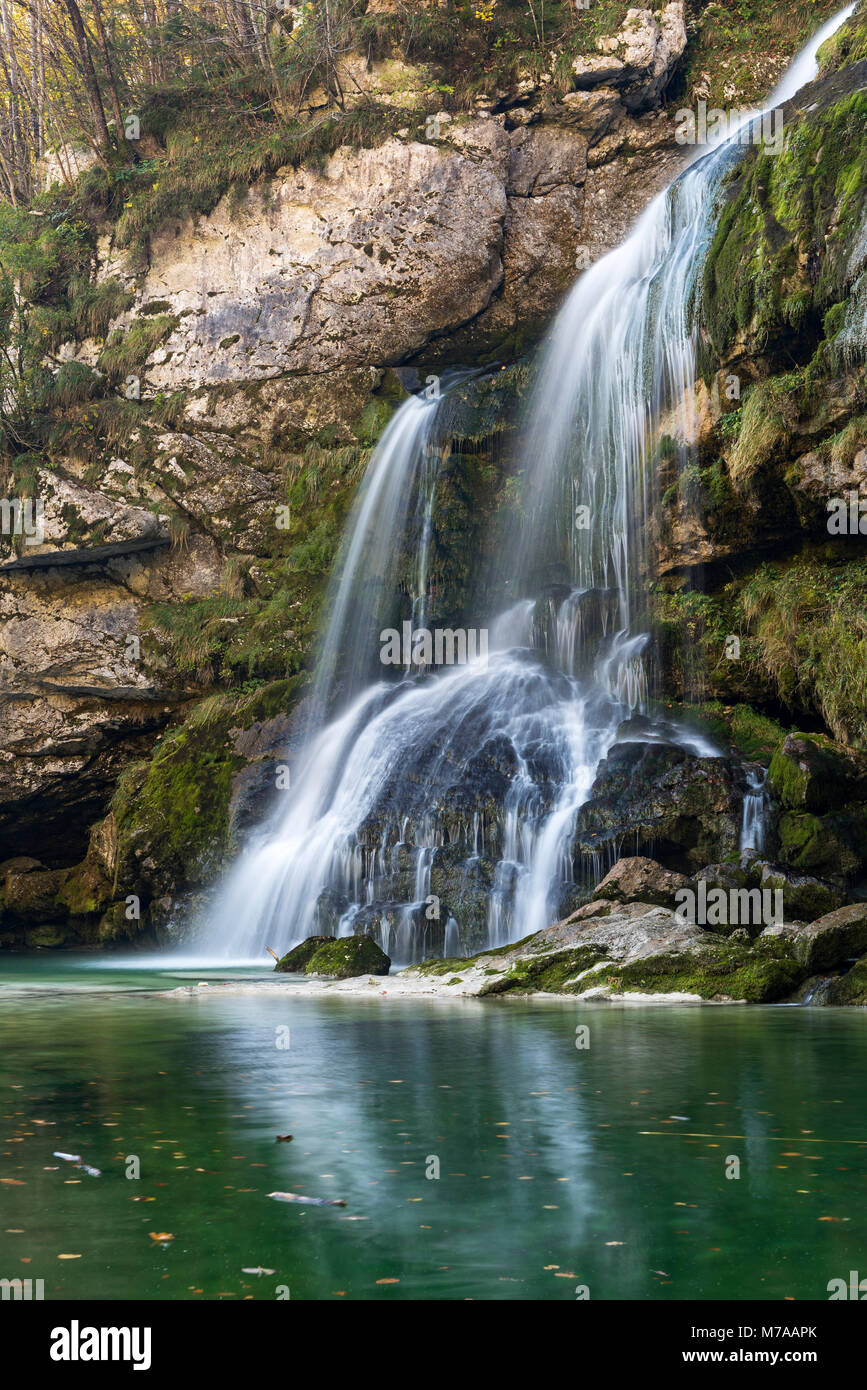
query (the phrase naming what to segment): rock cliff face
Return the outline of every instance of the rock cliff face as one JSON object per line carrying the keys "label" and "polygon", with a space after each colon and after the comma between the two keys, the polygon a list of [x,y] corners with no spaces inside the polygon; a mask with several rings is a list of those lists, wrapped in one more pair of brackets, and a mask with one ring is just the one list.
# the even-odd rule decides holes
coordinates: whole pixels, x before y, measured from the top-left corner
{"label": "rock cliff face", "polygon": [[[508,116],[460,119],[441,112],[417,132],[404,131],[374,149],[339,149],[321,169],[287,169],[249,190],[240,205],[227,195],[207,218],[166,225],[152,241],[149,269],[137,280],[105,249],[104,273],[118,275],[135,291],[135,302],[111,327],[126,332],[144,315],[171,315],[170,332],[144,363],[145,390],[199,392],[202,388],[439,359],[479,360],[510,355],[537,336],[580,268],[618,244],[627,225],[669,179],[683,157],[671,119],[658,113],[632,120],[614,89],[600,88],[555,105],[534,123],[510,128]],[[101,346],[94,342],[74,349],[76,357],[96,365]],[[604,174],[605,161],[614,159],[617,168]]]}
{"label": "rock cliff face", "polygon": [[[45,500],[42,543],[0,537],[0,693],[7,736],[0,754],[0,942],[127,939],[171,921],[179,897],[208,885],[268,800],[276,761],[291,758],[317,616],[347,508],[371,450],[400,399],[448,365],[491,369],[468,390],[466,417],[455,427],[439,576],[457,615],[470,555],[507,495],[511,433],[528,376],[524,360],[578,273],[613,247],[685,157],[675,138],[674,106],[722,77],[694,69],[683,2],[654,9],[633,9],[587,53],[569,61],[567,82],[533,69],[493,81],[470,112],[430,112],[430,74],[353,58],[352,104],[375,94],[395,107],[395,129],[373,147],[339,149],[224,194],[206,214],[166,218],[151,235],[145,260],[126,255],[115,225],[101,225],[93,280],[117,293],[117,306],[96,337],[81,333],[58,349],[64,372],[96,368],[113,394],[77,403],[76,431],[47,457],[26,459],[3,479],[4,490]],[[850,542],[828,551],[824,507],[837,492],[867,486],[861,334],[863,329],[863,72],[837,44],[810,102],[786,113],[791,137],[777,167],[752,150],[731,179],[700,302],[706,378],[698,383],[698,463],[679,476],[661,446],[656,634],[671,701],[699,696],[704,717],[739,753],[767,764],[791,724],[826,728],[837,745],[867,746],[863,669],[867,577]],[[631,834],[672,869],[693,871],[736,850],[743,772],[733,761],[709,770],[666,754],[636,773],[626,744],[600,771],[575,844],[589,862],[622,837],[622,799],[629,784]],[[866,863],[859,782],[842,807],[788,805],[780,822],[782,866],[851,893]],[[843,857],[835,870],[818,846],[832,830]],[[723,663],[719,644],[739,634],[744,659]],[[743,387],[739,402],[725,396],[733,372]],[[310,109],[328,115],[324,93],[310,94]],[[841,645],[819,649],[829,621]],[[816,585],[828,601],[811,607]]]}

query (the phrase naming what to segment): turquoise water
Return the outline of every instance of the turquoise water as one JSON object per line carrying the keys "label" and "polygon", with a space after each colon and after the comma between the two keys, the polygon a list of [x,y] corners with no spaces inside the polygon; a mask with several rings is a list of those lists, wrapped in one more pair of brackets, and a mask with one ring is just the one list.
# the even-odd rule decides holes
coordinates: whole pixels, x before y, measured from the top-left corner
{"label": "turquoise water", "polygon": [[[865,1078],[867,1018],[863,1010],[619,1007],[568,1002],[435,1001],[212,994],[160,997],[153,992],[210,977],[206,973],[43,954],[0,961],[0,1277],[45,1279],[45,1299],[341,1299],[575,1299],[582,1285],[593,1299],[827,1298],[827,1282],[867,1265]],[[287,1205],[266,1196],[274,1190],[345,1200],[346,1207]],[[55,1149],[78,1155],[103,1173],[96,1179],[51,1155]],[[589,1026],[589,1049],[575,1048],[577,1026]],[[729,1157],[740,1159],[740,1179],[724,1176]]]}

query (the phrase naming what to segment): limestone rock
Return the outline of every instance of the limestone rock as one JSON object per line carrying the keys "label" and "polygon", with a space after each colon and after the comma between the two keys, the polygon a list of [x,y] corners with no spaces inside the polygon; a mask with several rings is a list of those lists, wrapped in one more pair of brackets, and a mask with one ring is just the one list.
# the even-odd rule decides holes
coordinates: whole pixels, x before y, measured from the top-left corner
{"label": "limestone rock", "polygon": [[572,66],[576,88],[590,88],[606,84],[622,91],[624,104],[633,111],[658,103],[686,46],[685,6],[682,0],[673,0],[656,15],[647,8],[630,8],[618,35],[597,40],[598,56],[574,59]]}
{"label": "limestone rock", "polygon": [[595,898],[612,899],[624,902],[641,902],[670,907],[675,905],[675,895],[679,890],[692,887],[691,880],[682,874],[667,870],[654,860],[639,856],[619,860],[594,890]]}
{"label": "limestone rock", "polygon": [[263,379],[277,374],[401,362],[431,339],[471,319],[487,305],[502,279],[502,250],[506,197],[503,181],[486,162],[446,143],[423,144],[392,139],[376,149],[338,149],[321,173],[310,169],[284,170],[266,189],[253,188],[239,210],[233,211],[228,197],[197,223],[170,224],[152,240],[151,267],[140,288],[137,304],[166,300],[181,321],[164,345],[166,357],[146,370],[149,389],[188,389],[219,381]]}
{"label": "limestone rock", "polygon": [[402,972],[390,983],[419,979],[440,980],[460,993],[482,995],[556,993],[592,999],[662,997],[687,1000],[770,1002],[788,998],[808,976],[808,969],[795,954],[793,928],[752,941],[745,934],[726,939],[679,920],[669,909],[644,903],[616,905],[606,917],[576,915],[521,942],[507,952],[446,961],[432,960]]}
{"label": "limestone rock", "polygon": [[545,125],[537,127],[521,128],[512,132],[509,166],[509,194],[525,197],[542,195],[561,184],[582,185],[586,176],[587,166],[587,140],[582,136],[569,130]]}

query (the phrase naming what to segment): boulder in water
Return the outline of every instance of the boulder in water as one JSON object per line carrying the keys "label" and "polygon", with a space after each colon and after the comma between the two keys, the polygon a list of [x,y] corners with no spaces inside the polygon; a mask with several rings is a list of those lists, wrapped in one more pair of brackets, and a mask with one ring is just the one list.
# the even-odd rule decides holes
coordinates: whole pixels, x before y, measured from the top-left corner
{"label": "boulder in water", "polygon": [[762,935],[782,935],[788,938],[796,957],[812,974],[837,967],[867,951],[867,903],[858,903],[839,908],[802,927],[771,928]]}
{"label": "boulder in water", "polygon": [[276,971],[324,976],[339,979],[345,979],[365,974],[388,975],[392,962],[371,937],[362,935],[343,938],[315,936],[309,938],[280,959],[275,967]]}
{"label": "boulder in water", "polygon": [[863,1006],[867,1005],[867,956],[858,961],[845,975],[825,982],[821,997],[810,1001],[833,1005]]}

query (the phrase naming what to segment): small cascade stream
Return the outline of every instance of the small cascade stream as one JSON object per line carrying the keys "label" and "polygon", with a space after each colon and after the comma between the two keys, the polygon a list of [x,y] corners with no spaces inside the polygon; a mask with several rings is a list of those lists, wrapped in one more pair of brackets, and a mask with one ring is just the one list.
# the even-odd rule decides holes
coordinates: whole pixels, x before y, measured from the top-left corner
{"label": "small cascade stream", "polygon": [[765,769],[748,771],[748,787],[744,802],[739,847],[741,851],[748,850],[763,851],[766,847],[768,821],[770,810],[770,794],[767,787],[767,775]]}
{"label": "small cascade stream", "polygon": [[[575,819],[625,718],[646,708],[650,696],[644,603],[651,572],[647,541],[655,481],[646,463],[664,413],[679,401],[678,448],[691,436],[690,389],[696,377],[694,295],[703,257],[714,232],[717,194],[723,176],[743,151],[737,132],[722,146],[701,155],[649,206],[624,244],[585,272],[569,295],[543,347],[524,429],[523,492],[508,547],[520,599],[504,613],[475,615],[485,654],[435,671],[416,661],[392,669],[381,664],[381,633],[405,621],[426,629],[437,480],[449,450],[450,393],[468,374],[444,380],[437,399],[411,398],[395,413],[373,457],[346,528],[314,685],[305,742],[287,790],[230,873],[203,938],[210,955],[261,962],[267,945],[281,953],[309,935],[371,932],[396,963],[504,944],[545,927],[596,882],[609,863],[582,864],[573,847]],[[816,51],[848,11],[814,36],[768,101],[770,111],[816,74]],[[767,796],[758,780],[745,798],[741,847],[761,849]],[[709,743],[676,730],[668,736],[706,757],[717,752]],[[412,593],[400,592],[399,574],[408,544],[412,551]]]}

